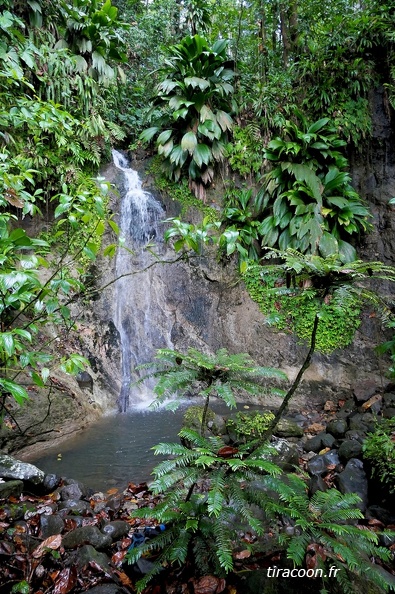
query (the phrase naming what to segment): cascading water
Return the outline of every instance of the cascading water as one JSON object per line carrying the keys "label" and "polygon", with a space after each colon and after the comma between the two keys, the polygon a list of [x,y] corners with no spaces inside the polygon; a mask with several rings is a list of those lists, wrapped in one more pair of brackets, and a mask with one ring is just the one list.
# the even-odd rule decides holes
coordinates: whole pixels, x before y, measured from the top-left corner
{"label": "cascading water", "polygon": [[169,333],[157,331],[164,325],[156,320],[158,315],[152,293],[152,270],[144,270],[152,260],[145,247],[150,241],[155,241],[156,252],[162,239],[158,227],[165,214],[159,202],[148,192],[144,191],[137,172],[128,166],[128,161],[120,151],[113,150],[113,159],[115,166],[123,172],[123,191],[121,191],[121,205],[119,220],[120,233],[124,243],[118,252],[116,262],[115,311],[114,322],[120,335],[122,368],[122,385],[118,402],[120,411],[125,413],[130,406],[145,405],[152,400],[152,393],[147,386],[143,389],[133,391],[134,395],[133,402],[130,402],[131,384],[136,378],[132,370],[136,365],[150,361],[156,348],[171,346]]}

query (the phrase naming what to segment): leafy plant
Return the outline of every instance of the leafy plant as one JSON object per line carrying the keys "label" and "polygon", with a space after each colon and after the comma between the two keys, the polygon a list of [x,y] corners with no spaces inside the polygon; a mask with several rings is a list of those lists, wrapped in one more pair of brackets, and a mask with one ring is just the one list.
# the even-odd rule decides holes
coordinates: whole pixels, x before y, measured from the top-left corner
{"label": "leafy plant", "polygon": [[274,414],[268,411],[263,413],[256,411],[252,412],[240,412],[236,413],[235,417],[228,419],[226,426],[231,432],[235,432],[238,438],[246,441],[250,441],[262,437],[269,426],[270,421],[274,420]]}
{"label": "leafy plant", "polygon": [[[378,585],[386,591],[392,589],[392,584],[370,559],[389,560],[390,551],[379,544],[379,535],[368,528],[354,523],[363,518],[363,513],[355,506],[361,501],[356,493],[342,494],[333,488],[324,492],[318,491],[309,499],[305,481],[293,474],[287,474],[285,481],[278,477],[266,477],[266,484],[278,494],[279,500],[273,498],[266,503],[265,511],[269,517],[291,518],[294,528],[293,535],[283,531],[278,535],[280,545],[286,549],[287,556],[297,566],[302,566],[306,561],[306,555],[310,555],[309,568],[335,566],[340,570],[336,577],[345,592],[352,592],[353,574],[362,576],[369,581]],[[324,570],[324,581],[329,572]],[[366,560],[361,566],[361,556]]]}
{"label": "leafy plant", "polygon": [[204,198],[204,188],[212,182],[214,174],[213,164],[223,161],[227,134],[232,129],[233,123],[230,113],[231,109],[230,98],[233,91],[232,81],[235,74],[226,55],[227,40],[219,40],[210,47],[207,41],[199,35],[185,37],[179,44],[171,47],[171,55],[161,70],[166,77],[158,84],[154,104],[161,109],[162,115],[157,123],[143,132],[140,137],[144,142],[149,142],[157,135],[158,154],[163,157],[163,169],[168,178],[178,181],[186,172],[191,188],[197,196]]}
{"label": "leafy plant", "polygon": [[348,162],[339,149],[345,145],[331,125],[328,118],[323,118],[310,125],[298,111],[297,116],[301,122],[300,128],[293,121],[287,121],[284,127],[282,136],[272,140],[264,152],[266,159],[274,164],[274,168],[264,176],[264,185],[261,191],[261,205],[264,216],[259,231],[264,245],[281,249],[292,248],[304,253],[318,254],[324,257],[337,253],[343,262],[352,262],[356,257],[355,249],[347,240],[352,236],[371,228],[369,211],[352,187],[350,175],[345,171]]}
{"label": "leafy plant", "polygon": [[376,425],[374,432],[368,434],[363,444],[363,449],[364,457],[369,460],[372,466],[372,474],[377,477],[379,481],[387,485],[390,492],[395,494],[395,419],[381,419]]}
{"label": "leafy plant", "polygon": [[[142,592],[150,580],[168,564],[181,566],[193,562],[199,574],[213,573],[220,577],[233,569],[233,553],[242,534],[248,529],[253,535],[253,544],[242,543],[248,556],[260,551],[261,538],[271,531],[273,551],[281,551],[300,568],[306,562],[306,553],[312,552],[314,567],[334,565],[340,570],[337,579],[349,590],[353,574],[366,576],[386,590],[390,589],[390,583],[368,558],[390,561],[390,550],[379,546],[379,535],[367,528],[350,524],[364,517],[356,505],[360,500],[356,494],[341,495],[335,488],[325,492],[316,492],[310,500],[305,481],[295,474],[283,475],[280,468],[272,461],[273,449],[266,443],[254,449],[250,442],[237,448],[227,446],[217,437],[204,438],[192,429],[182,429],[180,437],[190,443],[191,447],[173,443],[162,443],[154,448],[155,454],[171,456],[154,469],[155,479],[151,485],[152,493],[163,496],[155,508],[141,508],[134,513],[134,517],[149,519],[166,525],[166,530],[159,535],[128,551],[126,558],[129,563],[134,563],[143,556],[149,555],[153,562],[152,570],[137,583],[137,591]],[[284,518],[290,518],[294,527],[292,536],[284,528]],[[366,566],[360,567],[361,552],[366,558]]]}
{"label": "leafy plant", "polygon": [[223,575],[233,569],[232,549],[243,524],[248,526],[258,535],[264,535],[265,525],[255,512],[252,504],[262,503],[268,496],[254,487],[252,481],[259,480],[266,474],[277,476],[282,470],[270,460],[271,448],[265,444],[251,453],[246,445],[236,449],[225,446],[220,438],[212,437],[207,439],[190,429],[183,429],[179,436],[193,445],[192,449],[179,444],[162,443],[154,448],[155,453],[173,457],[159,464],[154,470],[155,478],[151,488],[155,494],[164,494],[162,501],[153,509],[143,508],[136,511],[135,516],[153,519],[165,524],[167,528],[162,534],[129,551],[127,557],[128,563],[134,563],[143,555],[155,551],[160,551],[153,568],[137,585],[138,591],[142,591],[150,579],[162,569],[164,562],[181,565],[193,558],[199,572],[214,571],[216,575]]}
{"label": "leafy plant", "polygon": [[254,129],[252,124],[244,127],[234,126],[232,132],[232,142],[229,142],[226,147],[226,157],[233,171],[237,172],[245,178],[249,177],[260,172],[263,163],[262,140],[259,126]]}
{"label": "leafy plant", "polygon": [[243,276],[251,298],[259,304],[261,310],[267,317],[267,322],[281,329],[292,331],[300,338],[309,342],[315,322],[317,321],[317,328],[315,348],[322,352],[329,352],[350,344],[360,323],[360,312],[367,301],[387,316],[388,308],[374,292],[364,286],[376,278],[385,278],[393,282],[395,280],[394,269],[379,262],[369,262],[355,261],[344,265],[335,254],[326,258],[313,255],[304,255],[291,248],[283,252],[271,249],[266,258],[281,258],[284,263],[277,264],[259,265],[252,263],[248,266]]}
{"label": "leafy plant", "polygon": [[64,26],[63,35],[58,42],[57,47],[66,47],[79,57],[78,63],[80,71],[87,71],[92,78],[101,82],[107,82],[116,76],[116,70],[112,67],[111,62],[125,62],[127,58],[124,49],[124,41],[120,31],[127,29],[127,24],[121,22],[118,18],[118,10],[110,0],[101,1],[97,0],[61,0],[60,5],[60,13],[63,17]]}
{"label": "leafy plant", "polygon": [[[263,393],[265,389],[259,382],[259,378],[270,378],[278,380],[286,380],[286,376],[281,370],[259,366],[245,353],[232,355],[224,348],[220,349],[214,354],[205,354],[195,349],[191,348],[185,353],[170,349],[159,349],[153,362],[139,366],[138,369],[152,369],[149,373],[140,379],[139,383],[150,377],[158,379],[154,391],[156,398],[152,405],[156,407],[168,399],[174,399],[169,406],[174,409],[179,406],[181,396],[195,388],[198,395],[203,397],[205,401],[201,429],[203,435],[206,422],[206,414],[211,396],[216,396],[223,400],[228,407],[232,408],[236,406],[235,391],[244,391],[250,394],[258,395]],[[282,393],[281,389],[276,392]]]}

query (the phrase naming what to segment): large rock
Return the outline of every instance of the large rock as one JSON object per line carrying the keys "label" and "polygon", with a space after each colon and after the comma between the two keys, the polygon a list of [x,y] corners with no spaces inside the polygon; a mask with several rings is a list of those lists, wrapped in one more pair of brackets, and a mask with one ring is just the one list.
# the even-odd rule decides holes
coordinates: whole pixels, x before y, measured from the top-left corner
{"label": "large rock", "polygon": [[340,462],[339,456],[337,450],[331,450],[324,454],[315,456],[315,457],[308,461],[308,465],[307,463],[309,473],[313,475],[320,476],[330,470],[335,466],[337,466]]}
{"label": "large rock", "polygon": [[349,460],[358,457],[362,452],[362,446],[360,442],[354,439],[346,439],[340,446],[338,452],[341,460]]}
{"label": "large rock", "polygon": [[276,452],[271,457],[271,461],[279,466],[283,471],[287,472],[291,472],[295,470],[295,466],[299,466],[299,453],[297,448],[295,444],[291,443],[284,439],[280,438],[274,438],[270,445]]}
{"label": "large rock", "polygon": [[361,502],[357,506],[361,511],[365,511],[367,507],[368,497],[368,482],[366,474],[364,470],[362,461],[353,457],[347,464],[343,472],[340,473],[337,478],[337,484],[340,491],[345,494],[348,493],[356,493],[361,498]]}
{"label": "large rock", "polygon": [[36,485],[41,485],[44,483],[45,473],[30,463],[23,462],[5,454],[0,454],[0,478],[13,479],[27,481]]}
{"label": "large rock", "polygon": [[82,526],[84,527],[77,528],[66,534],[63,538],[62,545],[67,549],[73,549],[84,544],[89,544],[98,549],[103,549],[107,547],[111,544],[112,540],[110,535],[104,534],[95,526]]}
{"label": "large rock", "polygon": [[64,526],[64,521],[59,515],[55,514],[40,514],[40,525],[41,535],[44,540],[50,536],[62,533]]}
{"label": "large rock", "polygon": [[282,418],[278,423],[274,431],[274,435],[281,437],[302,437],[304,433],[302,428],[294,421],[290,419]]}
{"label": "large rock", "polygon": [[345,433],[347,430],[347,421],[344,419],[334,419],[328,423],[327,428],[327,432],[331,434],[336,438],[343,437]]}
{"label": "large rock", "polygon": [[91,544],[87,544],[82,546],[77,550],[70,554],[70,559],[73,565],[76,565],[79,570],[86,566],[91,562],[95,563],[105,572],[111,574],[111,569],[109,564],[110,560],[108,556],[104,553],[97,551]]}
{"label": "large rock", "polygon": [[23,489],[23,481],[17,480],[12,480],[4,482],[0,482],[0,499],[6,499],[11,496],[18,498],[21,494]]}

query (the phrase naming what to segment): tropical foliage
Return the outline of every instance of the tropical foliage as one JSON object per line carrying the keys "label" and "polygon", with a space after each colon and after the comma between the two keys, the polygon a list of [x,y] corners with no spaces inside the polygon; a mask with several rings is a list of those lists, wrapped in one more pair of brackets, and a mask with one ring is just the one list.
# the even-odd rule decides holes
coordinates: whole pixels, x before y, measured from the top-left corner
{"label": "tropical foliage", "polygon": [[214,164],[223,160],[228,132],[232,129],[233,121],[230,114],[231,108],[231,96],[234,90],[232,83],[235,74],[232,68],[232,62],[227,59],[226,52],[227,40],[217,40],[211,48],[206,39],[197,34],[182,39],[180,43],[171,48],[171,56],[165,62],[160,72],[166,77],[158,84],[154,104],[160,108],[161,114],[159,121],[141,134],[140,138],[147,142],[158,134],[157,142],[158,152],[163,158],[163,170],[169,178],[179,181],[183,171],[187,171],[191,187],[197,196],[204,197],[204,188],[212,182],[214,175]]}
{"label": "tropical foliage", "polygon": [[[128,551],[127,557],[128,563],[134,563],[143,556],[153,555],[153,564],[149,573],[137,583],[138,592],[142,592],[149,581],[167,565],[182,565],[193,560],[197,572],[203,574],[212,573],[217,576],[224,575],[233,569],[237,543],[247,530],[253,537],[243,543],[243,554],[247,557],[268,549],[265,534],[270,531],[271,551],[282,552],[298,567],[303,567],[309,550],[314,556],[314,567],[336,566],[340,571],[336,577],[347,591],[351,589],[353,574],[363,575],[388,591],[390,584],[377,567],[370,562],[361,569],[360,552],[368,557],[389,561],[390,551],[379,545],[379,535],[365,527],[353,524],[364,517],[356,505],[360,500],[356,494],[341,495],[336,489],[317,493],[310,499],[305,481],[295,474],[283,475],[281,469],[272,461],[276,451],[266,443],[254,448],[251,441],[236,448],[227,446],[217,437],[206,438],[191,429],[183,429],[179,436],[189,443],[190,447],[174,443],[162,443],[154,448],[155,453],[171,457],[157,465],[154,471],[155,478],[150,487],[155,494],[163,494],[162,500],[153,508],[140,508],[133,517],[147,518],[166,525],[166,530],[159,535]],[[293,524],[292,536],[285,528],[284,518],[290,518]]]}
{"label": "tropical foliage", "polygon": [[[236,406],[236,393],[241,390],[249,394],[256,395],[262,394],[265,389],[258,380],[262,378],[270,378],[276,380],[286,380],[286,375],[279,370],[256,365],[246,353],[232,355],[224,348],[220,349],[213,355],[203,353],[195,349],[191,348],[185,353],[170,349],[159,349],[153,362],[139,366],[140,370],[152,368],[148,375],[143,376],[138,382],[144,381],[148,377],[158,378],[154,390],[156,398],[152,406],[158,406],[168,399],[172,399],[171,408],[177,407],[180,403],[180,398],[191,390],[196,384],[198,395],[204,398],[205,404],[201,426],[203,435],[206,424],[206,414],[211,396],[216,396],[223,400],[228,407],[232,408]],[[282,393],[280,389],[276,392]]]}
{"label": "tropical foliage", "polygon": [[290,248],[286,251],[270,250],[264,258],[271,259],[281,258],[281,263],[258,265],[252,263],[247,267],[243,276],[250,295],[259,305],[268,323],[280,329],[288,329],[309,344],[316,317],[318,321],[315,348],[322,352],[330,352],[337,348],[345,347],[352,342],[356,330],[360,324],[360,312],[367,303],[382,315],[384,324],[392,316],[388,304],[374,291],[375,279],[395,280],[395,269],[380,262],[364,262],[357,260],[344,265],[336,255],[325,258],[313,255],[304,255]]}
{"label": "tropical foliage", "polygon": [[[99,54],[111,64],[124,58],[111,49],[117,25],[117,11],[108,0],[101,4],[76,0],[72,3],[62,2],[55,7],[44,0],[25,3],[11,1],[3,3],[0,15],[0,28],[2,35],[0,46],[0,258],[1,265],[0,282],[1,301],[0,312],[0,365],[1,373],[0,415],[9,414],[14,400],[20,405],[28,396],[26,386],[31,385],[41,388],[51,384],[51,373],[56,369],[75,374],[86,366],[86,360],[78,353],[69,357],[64,353],[57,353],[52,344],[58,331],[70,332],[75,327],[69,304],[86,289],[87,267],[99,251],[103,234],[108,220],[107,205],[108,184],[92,177],[112,139],[122,137],[121,129],[106,120],[108,113],[102,109],[106,95],[110,94],[110,70],[100,70]],[[42,237],[30,238],[26,230],[31,219],[41,217],[44,210],[47,222],[54,220]],[[49,324],[55,336],[47,336],[45,328]],[[73,44],[67,32],[67,27],[73,28]],[[120,32],[124,29],[120,22],[116,38],[120,43]],[[63,47],[65,37],[70,41],[68,48]]]}
{"label": "tropical foliage", "polygon": [[273,164],[273,169],[264,176],[264,185],[260,199],[263,213],[262,223],[259,229],[263,245],[282,249],[293,248],[303,253],[319,254],[324,257],[338,253],[343,262],[349,262],[356,259],[356,251],[348,240],[353,236],[370,229],[369,211],[351,185],[351,177],[345,170],[348,165],[347,160],[341,150],[346,144],[339,136],[327,117],[309,125],[300,113],[301,128],[291,121],[286,122],[281,136],[270,141],[264,153],[265,158]]}

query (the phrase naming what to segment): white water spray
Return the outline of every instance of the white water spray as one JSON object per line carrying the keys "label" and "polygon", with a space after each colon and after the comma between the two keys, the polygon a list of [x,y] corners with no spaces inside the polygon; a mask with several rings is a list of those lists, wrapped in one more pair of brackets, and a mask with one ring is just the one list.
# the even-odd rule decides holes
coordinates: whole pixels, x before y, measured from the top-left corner
{"label": "white water spray", "polygon": [[132,370],[137,365],[151,361],[155,348],[170,346],[169,339],[160,332],[156,319],[157,314],[152,292],[152,269],[141,272],[152,260],[144,248],[146,244],[155,241],[157,250],[161,235],[157,228],[165,213],[160,204],[150,193],[143,190],[141,181],[136,171],[128,167],[127,159],[120,152],[113,150],[114,165],[123,172],[124,187],[121,191],[121,206],[119,220],[120,233],[125,245],[118,250],[116,262],[115,315],[114,321],[120,336],[122,365],[122,385],[118,402],[120,411],[125,413],[130,406],[145,406],[154,399],[148,387],[144,390],[133,389],[133,402],[130,402],[131,384],[136,378]]}

